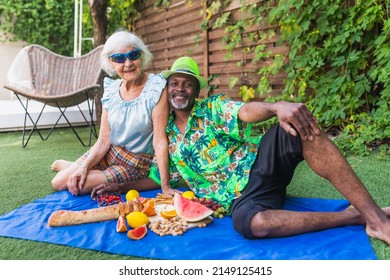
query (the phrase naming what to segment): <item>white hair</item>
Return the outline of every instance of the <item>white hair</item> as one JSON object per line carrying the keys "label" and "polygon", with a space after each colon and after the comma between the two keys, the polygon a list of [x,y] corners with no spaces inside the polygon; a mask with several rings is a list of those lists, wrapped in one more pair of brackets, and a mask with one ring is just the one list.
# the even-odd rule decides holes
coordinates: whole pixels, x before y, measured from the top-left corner
{"label": "white hair", "polygon": [[116,74],[114,67],[110,59],[109,60],[109,55],[120,52],[119,51],[129,47],[138,48],[141,50],[141,55],[142,67],[143,71],[150,62],[151,62],[152,58],[152,54],[142,40],[134,33],[130,32],[126,30],[120,30],[113,33],[107,40],[102,51],[100,58],[101,66],[104,71],[110,76],[112,76]]}

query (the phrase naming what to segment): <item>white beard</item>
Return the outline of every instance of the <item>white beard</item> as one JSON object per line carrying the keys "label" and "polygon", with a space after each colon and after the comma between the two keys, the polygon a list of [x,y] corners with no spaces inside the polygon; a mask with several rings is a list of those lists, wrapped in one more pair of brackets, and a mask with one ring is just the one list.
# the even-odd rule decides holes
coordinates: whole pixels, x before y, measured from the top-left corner
{"label": "white beard", "polygon": [[189,100],[188,99],[183,103],[177,103],[173,100],[175,99],[172,99],[171,104],[173,108],[179,110],[187,108],[188,104],[189,104]]}

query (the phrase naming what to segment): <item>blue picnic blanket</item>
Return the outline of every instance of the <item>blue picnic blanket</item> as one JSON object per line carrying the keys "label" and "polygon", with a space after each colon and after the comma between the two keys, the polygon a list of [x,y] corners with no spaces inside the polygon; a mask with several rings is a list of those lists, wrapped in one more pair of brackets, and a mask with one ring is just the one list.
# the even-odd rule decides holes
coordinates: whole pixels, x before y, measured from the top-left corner
{"label": "blue picnic blanket", "polygon": [[[258,240],[249,240],[244,238],[233,229],[231,218],[216,219],[206,227],[191,229],[181,236],[165,236],[161,237],[149,231],[143,239],[135,241],[128,238],[126,233],[116,233],[116,221],[112,221],[61,227],[49,227],[47,223],[50,214],[57,210],[71,210],[76,211],[98,207],[97,202],[92,200],[89,196],[73,196],[67,191],[54,193],[0,216],[0,236],[51,243],[110,253],[148,258],[172,260],[261,260],[286,260],[290,259],[301,260],[358,260],[377,259],[363,227],[364,226],[348,226],[282,238],[269,238]],[[336,200],[305,198],[288,197],[284,208],[297,211],[342,211],[348,206],[348,202],[344,200]],[[140,193],[145,197],[156,197],[158,190]]]}

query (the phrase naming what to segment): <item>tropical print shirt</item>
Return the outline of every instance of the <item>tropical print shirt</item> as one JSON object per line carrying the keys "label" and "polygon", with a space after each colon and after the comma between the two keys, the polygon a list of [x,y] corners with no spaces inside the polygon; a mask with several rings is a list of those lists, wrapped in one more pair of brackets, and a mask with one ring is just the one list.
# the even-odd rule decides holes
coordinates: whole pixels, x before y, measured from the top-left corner
{"label": "tropical print shirt", "polygon": [[[182,178],[192,191],[199,197],[211,198],[219,202],[228,209],[232,200],[240,196],[240,192],[245,188],[248,181],[251,167],[256,157],[261,137],[251,137],[251,125],[244,123],[238,119],[238,112],[244,103],[234,101],[225,95],[215,95],[201,101],[197,100],[189,118],[184,136],[175,124],[173,114],[169,118],[167,129],[169,147],[171,186],[175,187]],[[153,163],[149,177],[158,183],[161,183],[157,164]]]}

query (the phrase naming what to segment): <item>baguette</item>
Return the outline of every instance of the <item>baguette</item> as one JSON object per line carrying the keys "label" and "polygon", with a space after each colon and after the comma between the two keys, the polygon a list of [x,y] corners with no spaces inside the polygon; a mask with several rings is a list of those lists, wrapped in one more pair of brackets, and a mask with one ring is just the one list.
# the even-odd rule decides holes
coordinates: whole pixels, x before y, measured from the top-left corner
{"label": "baguette", "polygon": [[134,211],[142,211],[143,206],[136,198],[135,200],[104,207],[85,210],[80,211],[60,210],[53,212],[50,216],[48,220],[48,226],[53,227],[75,225],[105,221],[118,219],[120,216],[124,216]]}

